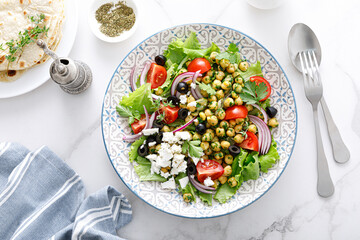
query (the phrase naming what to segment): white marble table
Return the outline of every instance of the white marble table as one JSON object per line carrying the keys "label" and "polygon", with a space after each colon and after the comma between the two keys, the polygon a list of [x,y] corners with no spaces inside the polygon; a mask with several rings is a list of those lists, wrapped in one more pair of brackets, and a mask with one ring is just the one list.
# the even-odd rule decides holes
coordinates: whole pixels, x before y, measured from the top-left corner
{"label": "white marble table", "polygon": [[[90,31],[87,21],[88,0],[79,0],[80,6],[78,35],[70,57],[86,61],[93,69],[94,81],[92,87],[84,94],[77,96],[68,95],[50,81],[28,94],[14,98],[0,100],[0,141],[14,141],[22,143],[32,150],[46,144],[80,174],[87,188],[87,193],[92,193],[106,185],[112,185],[127,196],[133,205],[133,221],[119,232],[120,236],[130,239],[360,239],[359,223],[360,213],[360,166],[359,161],[360,113],[360,103],[357,96],[360,92],[360,85],[357,80],[360,61],[357,55],[360,51],[359,42],[360,2],[356,0],[339,1],[333,0],[289,0],[282,7],[272,10],[258,10],[248,5],[245,0],[184,0],[180,1],[158,0],[136,0],[139,6],[138,30],[132,38],[120,44],[107,44],[97,39]],[[298,132],[296,144],[290,163],[282,176],[272,189],[259,200],[245,209],[227,216],[205,220],[195,220],[178,218],[161,212],[147,205],[128,190],[115,173],[106,155],[101,134],[100,117],[103,95],[114,70],[125,55],[143,39],[165,28],[185,23],[208,22],[235,28],[253,37],[265,46],[278,60],[287,74],[295,94],[298,111]],[[323,56],[321,67],[324,84],[324,94],[334,118],[351,153],[351,161],[343,165],[336,164],[333,158],[323,117],[321,117],[323,139],[331,173],[336,189],[333,197],[325,199],[318,196],[316,190],[316,152],[314,130],[311,107],[304,95],[301,75],[293,68],[287,54],[287,35],[292,25],[298,22],[303,22],[311,26],[317,34],[322,46]]]}

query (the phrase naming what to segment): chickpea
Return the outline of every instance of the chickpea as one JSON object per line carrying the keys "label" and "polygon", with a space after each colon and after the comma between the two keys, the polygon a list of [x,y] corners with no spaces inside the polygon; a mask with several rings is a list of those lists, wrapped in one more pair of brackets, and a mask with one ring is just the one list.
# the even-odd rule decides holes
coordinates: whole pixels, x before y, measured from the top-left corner
{"label": "chickpea", "polygon": [[260,118],[260,119],[264,119],[264,115],[259,111],[256,113],[256,116]]}
{"label": "chickpea", "polygon": [[216,61],[216,56],[220,53],[216,52],[213,52],[211,53],[209,58],[212,63],[215,63]]}
{"label": "chickpea", "polygon": [[255,124],[250,124],[248,128],[248,131],[255,133],[257,132],[257,128]]}
{"label": "chickpea", "polygon": [[206,128],[211,128],[211,125],[210,124],[206,122]]}
{"label": "chickpea", "polygon": [[226,114],[224,110],[225,109],[219,109],[216,111],[216,115],[219,120],[223,120],[225,118]]}
{"label": "chickpea", "polygon": [[178,73],[179,75],[183,73],[187,72],[187,69],[185,68],[181,68]]}
{"label": "chickpea", "polygon": [[211,81],[210,76],[205,76],[202,78],[202,82],[205,84],[207,84],[211,83]]}
{"label": "chickpea", "polygon": [[[238,94],[234,91],[231,92],[231,97],[236,100],[238,97],[239,99],[239,94]],[[236,102],[235,103],[236,105]]]}
{"label": "chickpea", "polygon": [[187,105],[187,109],[191,112],[195,112],[197,110],[196,107],[196,103],[194,102],[192,102]]}
{"label": "chickpea", "polygon": [[230,124],[226,121],[224,120],[220,122],[220,127],[225,129],[226,131],[228,129],[229,125]]}
{"label": "chickpea", "polygon": [[221,84],[221,88],[226,91],[230,89],[231,89],[231,83],[229,81],[225,81]]}
{"label": "chickpea", "polygon": [[175,129],[175,127],[170,127],[170,131],[174,131]]}
{"label": "chickpea", "polygon": [[214,161],[215,161],[221,165],[223,161],[222,160],[222,159],[217,160],[219,159],[214,159]]}
{"label": "chickpea", "polygon": [[221,59],[220,62],[220,66],[224,69],[225,69],[230,65],[230,61],[227,59]]}
{"label": "chickpea", "polygon": [[210,109],[206,109],[204,113],[205,113],[206,117],[212,116],[213,114],[211,110]]}
{"label": "chickpea", "polygon": [[228,179],[228,182],[231,187],[234,187],[238,184],[235,178],[236,177],[230,177],[232,178]]}
{"label": "chickpea", "polygon": [[184,193],[183,196],[184,201],[188,203],[192,201],[192,197],[191,193]]}
{"label": "chickpea", "polygon": [[207,155],[203,155],[202,158],[204,160],[208,160],[209,158],[209,156]]}
{"label": "chickpea", "polygon": [[221,143],[221,147],[224,149],[228,149],[230,146],[230,142],[226,141],[222,141]]}
{"label": "chickpea", "polygon": [[209,70],[206,74],[207,77],[208,75],[211,79],[214,75],[216,73],[212,70]]}
{"label": "chickpea", "polygon": [[201,135],[199,133],[195,132],[193,136],[193,140],[200,140],[201,139]]}
{"label": "chickpea", "polygon": [[218,103],[215,101],[211,102],[210,102],[208,106],[210,110],[215,111],[216,111],[218,107]]}
{"label": "chickpea", "polygon": [[248,104],[245,105],[248,111],[249,112],[253,110],[253,106]]}
{"label": "chickpea", "polygon": [[235,83],[238,83],[242,85],[243,83],[244,82],[242,77],[241,76],[237,76],[236,78],[235,76]]}
{"label": "chickpea", "polygon": [[[196,112],[192,112],[191,115],[191,116],[196,117],[197,117],[199,113],[197,110]],[[199,125],[195,123],[193,123],[196,125]]]}
{"label": "chickpea", "polygon": [[236,77],[240,76],[240,72],[236,71],[233,73],[232,72],[232,76],[235,80]]}
{"label": "chickpea", "polygon": [[241,93],[242,89],[241,84],[237,83],[234,83],[233,86],[233,90],[237,93]]}
{"label": "chickpea", "polygon": [[210,133],[205,133],[202,137],[202,142],[211,142],[213,137],[212,136]]}
{"label": "chickpea", "polygon": [[218,71],[215,73],[215,77],[216,79],[221,81],[221,79],[222,81],[225,76],[225,73],[222,71]]}
{"label": "chickpea", "polygon": [[227,177],[226,176],[223,176],[219,177],[218,181],[219,180],[221,184],[225,184],[227,181]]}
{"label": "chickpea", "polygon": [[163,93],[163,89],[161,88],[157,88],[157,91],[156,89],[155,94],[159,96]]}
{"label": "chickpea", "polygon": [[194,117],[190,115],[186,117],[185,120],[186,123],[190,122],[193,118]]}
{"label": "chickpea", "polygon": [[155,153],[156,151],[156,146],[153,146],[149,148],[149,152],[151,153]]}
{"label": "chickpea", "polygon": [[233,128],[238,124],[236,124],[236,120],[232,119],[233,120],[229,120],[229,125],[232,129]]}
{"label": "chickpea", "polygon": [[212,142],[210,146],[213,151],[219,152],[221,150],[221,146],[219,142]]}
{"label": "chickpea", "polygon": [[216,126],[218,124],[218,120],[216,116],[209,116],[211,117],[207,117],[207,122],[212,126]]}
{"label": "chickpea", "polygon": [[268,125],[271,127],[277,127],[279,124],[277,118],[271,118],[270,120],[269,118]]}
{"label": "chickpea", "polygon": [[234,104],[235,104],[233,99],[231,97],[227,97],[229,98],[225,99],[224,103],[224,107],[227,108],[234,106]]}
{"label": "chickpea", "polygon": [[214,158],[218,160],[222,160],[224,158],[224,154],[221,152],[217,152],[214,154]]}
{"label": "chickpea", "polygon": [[239,97],[235,99],[235,105],[242,105],[243,103],[243,99],[242,101],[241,97]]}
{"label": "chickpea", "polygon": [[210,145],[209,142],[201,142],[200,146],[204,151],[208,149],[209,149]]}
{"label": "chickpea", "polygon": [[244,139],[243,135],[239,134],[238,134],[234,137],[234,141],[237,143],[241,143],[245,140]]}
{"label": "chickpea", "polygon": [[236,120],[235,118],[236,124],[243,124],[245,122],[245,118],[237,118]]}
{"label": "chickpea", "polygon": [[211,155],[213,151],[209,148],[205,150],[204,149],[204,153],[209,156],[210,155]]}
{"label": "chickpea", "polygon": [[239,124],[235,126],[234,129],[236,133],[238,133],[242,131],[242,126],[243,128],[242,124]]}
{"label": "chickpea", "polygon": [[212,141],[213,142],[219,142],[219,140],[218,136],[215,136]]}
{"label": "chickpea", "polygon": [[223,176],[230,176],[232,172],[232,167],[228,165],[228,166],[225,167],[224,170]]}
{"label": "chickpea", "polygon": [[204,98],[208,97],[209,95],[206,91],[202,90],[200,90],[200,92]]}
{"label": "chickpea", "polygon": [[161,171],[165,173],[168,172],[168,169],[163,167],[162,166]]}
{"label": "chickpea", "polygon": [[234,64],[229,64],[229,65],[226,70],[227,70],[227,72],[231,74],[235,72],[236,68],[235,68]]}
{"label": "chickpea", "polygon": [[157,144],[155,148],[157,152],[158,151],[161,149],[161,145],[159,143],[158,146]]}
{"label": "chickpea", "polygon": [[249,66],[248,62],[244,61],[242,62],[240,62],[239,65],[239,69],[244,72],[247,71],[247,70]]}
{"label": "chickpea", "polygon": [[233,156],[229,154],[227,156],[226,154],[224,159],[225,163],[231,165],[233,162]]}
{"label": "chickpea", "polygon": [[217,102],[217,97],[214,95],[212,95],[208,97],[208,102],[213,102],[213,101]]}
{"label": "chickpea", "polygon": [[202,80],[201,76],[200,78],[199,76],[196,80],[197,82],[201,82]]}
{"label": "chickpea", "polygon": [[195,101],[195,98],[193,96],[189,96],[187,99],[187,103],[190,103]]}
{"label": "chickpea", "polygon": [[170,132],[170,128],[168,126],[164,126],[161,130],[163,132]]}
{"label": "chickpea", "polygon": [[216,128],[216,135],[219,137],[224,137],[225,135],[225,130],[226,129],[220,127]]}
{"label": "chickpea", "polygon": [[232,137],[235,135],[235,132],[233,128],[229,128],[226,132],[227,136]]}
{"label": "chickpea", "polygon": [[216,90],[222,89],[221,88],[221,81],[219,80],[214,80],[212,83],[212,88]]}
{"label": "chickpea", "polygon": [[206,133],[210,133],[213,139],[215,137],[215,133],[213,129],[208,129],[207,128]]}
{"label": "chickpea", "polygon": [[189,60],[185,63],[186,65],[187,68],[191,62],[191,60]]}
{"label": "chickpea", "polygon": [[206,116],[204,112],[201,112],[200,111],[199,116],[201,119],[201,120],[205,121],[206,120]]}
{"label": "chickpea", "polygon": [[219,90],[216,92],[216,96],[219,100],[220,99],[224,98],[224,92],[221,88],[221,90]]}
{"label": "chickpea", "polygon": [[219,185],[219,180],[217,179],[212,182],[214,182],[214,186],[213,184],[212,187],[217,188]]}

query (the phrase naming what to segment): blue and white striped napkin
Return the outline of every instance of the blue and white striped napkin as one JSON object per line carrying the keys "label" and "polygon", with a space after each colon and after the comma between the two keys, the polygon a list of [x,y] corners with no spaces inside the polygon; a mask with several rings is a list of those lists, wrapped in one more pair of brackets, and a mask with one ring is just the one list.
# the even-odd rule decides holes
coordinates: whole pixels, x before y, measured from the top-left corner
{"label": "blue and white striped napkin", "polygon": [[111,187],[106,187],[84,199],[85,195],[84,185],[81,179],[69,166],[46,147],[42,147],[33,153],[20,144],[12,143],[0,143],[0,239],[84,239],[123,239],[117,236],[117,230],[131,221],[132,215],[131,205],[123,195]]}

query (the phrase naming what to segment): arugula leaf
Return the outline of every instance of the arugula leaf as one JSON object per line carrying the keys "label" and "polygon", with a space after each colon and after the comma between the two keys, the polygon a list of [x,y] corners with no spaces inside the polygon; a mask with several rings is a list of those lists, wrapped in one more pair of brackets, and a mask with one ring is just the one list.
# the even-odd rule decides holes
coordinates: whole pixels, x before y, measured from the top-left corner
{"label": "arugula leaf", "polygon": [[151,172],[151,164],[140,164],[136,166],[134,166],[135,173],[136,172],[139,177],[140,181],[155,181],[164,182],[168,180],[158,174],[154,173],[153,175]]}
{"label": "arugula leaf", "polygon": [[139,155],[138,154],[137,149],[143,144],[146,139],[146,138],[147,137],[143,136],[131,144],[129,155],[129,161],[132,162],[137,159]]}
{"label": "arugula leaf", "polygon": [[227,59],[231,62],[229,63],[239,63],[241,59],[241,55],[240,55],[238,47],[234,43],[230,43],[227,50],[226,51],[221,53],[216,56],[216,59],[220,60],[223,59]]}
{"label": "arugula leaf", "polygon": [[203,150],[200,146],[201,141],[197,140],[195,141],[187,141],[189,145],[189,154],[192,158],[193,157],[199,158],[204,155]]}
{"label": "arugula leaf", "polygon": [[218,189],[214,197],[214,199],[220,202],[220,203],[224,203],[229,199],[236,193],[237,189],[235,188],[230,187],[229,184],[225,183],[226,184],[221,185]]}
{"label": "arugula leaf", "polygon": [[149,113],[149,114],[155,111],[156,107],[152,99],[151,87],[151,83],[146,83],[139,88],[137,89],[133,92],[128,95],[130,96],[123,96],[121,101],[120,102],[121,106],[130,108],[132,112],[137,111],[138,111],[140,115],[145,113],[144,109],[144,105]]}
{"label": "arugula leaf", "polygon": [[131,110],[131,107],[126,107],[121,105],[117,105],[119,106],[116,106],[116,110],[121,117],[127,117],[130,125],[131,124],[135,121],[135,119],[140,120],[141,116],[141,114],[136,110]]}
{"label": "arugula leaf", "polygon": [[280,159],[280,157],[277,150],[277,143],[272,138],[272,142],[268,153],[264,155],[259,156],[259,160],[261,171],[267,173],[269,168],[271,168],[276,162],[276,161]]}
{"label": "arugula leaf", "polygon": [[203,83],[199,83],[199,88],[204,91],[205,91],[210,95],[215,95],[216,93],[216,91],[208,84]]}
{"label": "arugula leaf", "polygon": [[260,82],[258,86],[255,81],[247,81],[241,93],[240,94],[241,99],[248,104],[252,104],[259,103],[260,100],[266,97],[267,93],[267,87],[265,83]]}

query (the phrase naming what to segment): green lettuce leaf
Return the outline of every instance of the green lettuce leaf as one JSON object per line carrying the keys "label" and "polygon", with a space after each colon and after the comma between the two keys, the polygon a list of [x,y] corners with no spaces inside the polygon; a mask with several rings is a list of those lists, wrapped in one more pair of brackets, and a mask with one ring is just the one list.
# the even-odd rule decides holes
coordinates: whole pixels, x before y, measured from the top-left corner
{"label": "green lettuce leaf", "polygon": [[249,153],[242,149],[241,150],[240,154],[236,156],[232,164],[232,172],[231,176],[235,177],[235,179],[238,183],[236,187],[237,189],[240,188],[241,185],[244,180],[243,179],[242,173],[243,169],[242,167],[245,160],[248,154]]}
{"label": "green lettuce leaf", "polygon": [[259,76],[263,77],[261,66],[259,61],[258,60],[256,64],[250,64],[249,68],[245,72],[241,72],[240,75],[245,81],[247,81],[249,80],[251,76]]}
{"label": "green lettuce leaf", "polygon": [[220,202],[220,203],[224,203],[228,200],[236,193],[237,189],[235,188],[230,187],[226,182],[225,184],[221,185],[218,189],[214,197],[214,199]]}
{"label": "green lettuce leaf", "polygon": [[146,139],[146,137],[144,136],[140,137],[139,139],[132,143],[131,148],[130,146],[129,158],[130,162],[132,162],[137,159],[139,155],[138,154],[137,149],[143,144]]}
{"label": "green lettuce leaf", "polygon": [[163,90],[163,94],[162,92],[161,96],[165,96],[168,95],[171,90],[171,88],[174,78],[175,71],[177,67],[177,64],[172,64],[167,70],[167,76],[166,80],[162,86],[160,88],[164,89]]}
{"label": "green lettuce leaf", "polygon": [[139,164],[147,165],[151,165],[151,162],[147,159],[143,157],[139,156],[138,156],[135,161]]}
{"label": "green lettuce leaf", "polygon": [[280,157],[277,150],[277,144],[272,138],[272,142],[268,153],[259,157],[259,160],[261,171],[267,173],[269,168],[271,168],[276,162],[276,161],[280,159]]}
{"label": "green lettuce leaf", "polygon": [[242,172],[241,174],[243,178],[242,180],[245,181],[252,179],[254,180],[258,179],[260,173],[260,169],[259,162],[258,152],[251,152],[246,158],[243,164],[242,169],[243,167]]}
{"label": "green lettuce leaf", "polygon": [[212,200],[213,196],[212,194],[208,194],[200,192],[198,192],[198,195],[201,201],[204,201],[202,202],[209,204],[207,205],[212,206]]}
{"label": "green lettuce leaf", "polygon": [[181,188],[181,186],[179,182],[179,180],[187,176],[187,174],[185,173],[180,173],[175,179],[175,181],[178,185],[179,186],[179,190],[182,194],[189,193],[192,195],[192,201],[196,202],[196,198],[195,195],[197,192],[197,191],[193,185],[192,185],[190,181],[188,183],[185,188]]}
{"label": "green lettuce leaf", "polygon": [[155,111],[156,107],[153,101],[152,100],[151,85],[150,83],[146,83],[139,88],[133,92],[128,95],[130,96],[123,96],[121,102],[120,100],[120,105],[126,107],[127,107],[134,113],[136,113],[136,110],[139,114],[143,114],[145,113],[144,109],[144,105],[149,113],[149,114]]}
{"label": "green lettuce leaf", "polygon": [[151,174],[151,164],[140,164],[136,166],[134,166],[135,171],[139,177],[140,181],[155,181],[164,182],[168,180],[158,174]]}

